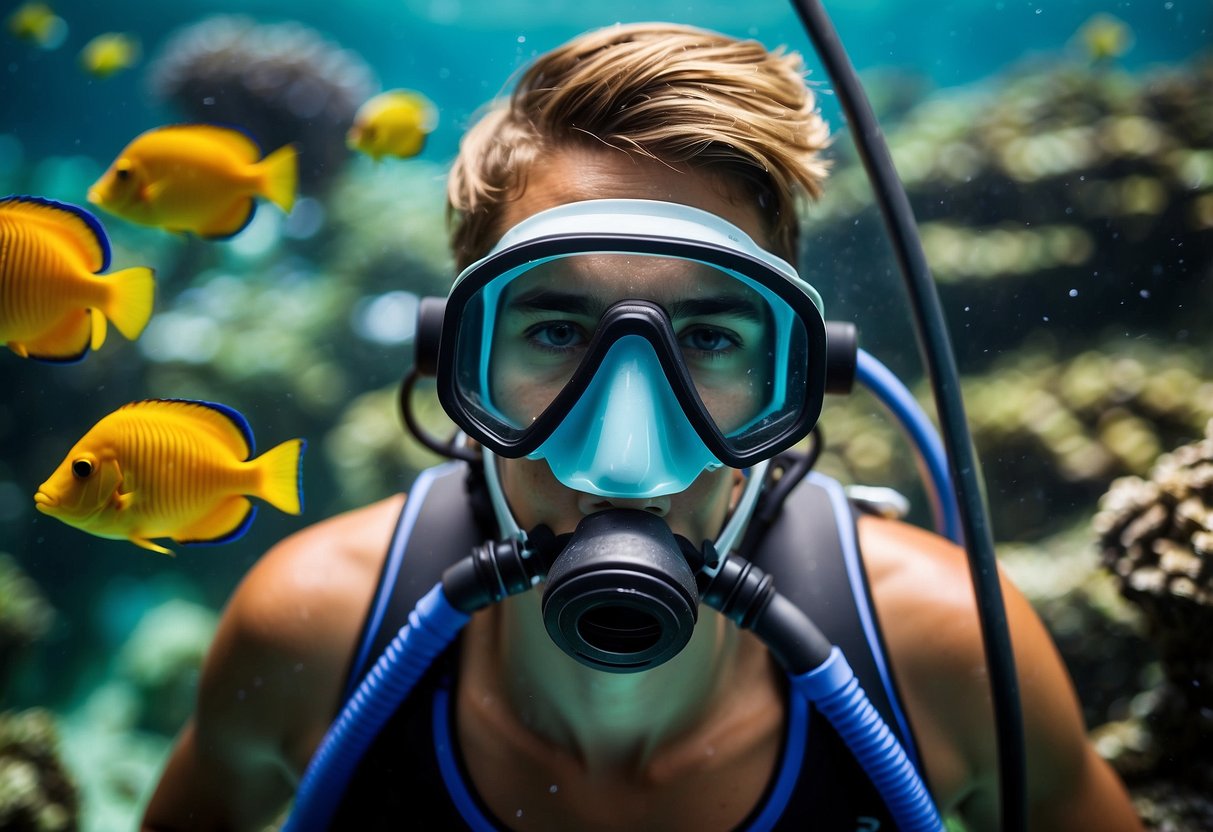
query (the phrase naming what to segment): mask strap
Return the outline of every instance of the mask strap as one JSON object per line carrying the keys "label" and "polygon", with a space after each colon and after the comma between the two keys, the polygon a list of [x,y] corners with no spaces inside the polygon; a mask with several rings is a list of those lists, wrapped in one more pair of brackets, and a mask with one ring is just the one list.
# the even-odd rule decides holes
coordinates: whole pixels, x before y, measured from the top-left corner
{"label": "mask strap", "polygon": [[482,446],[483,466],[486,485],[499,530],[503,538],[525,540],[525,535],[513,516],[500,484],[497,469],[497,456],[488,449]]}
{"label": "mask strap", "polygon": [[[764,484],[769,460],[762,460],[746,470],[746,480],[744,489],[736,507],[718,536],[714,545],[716,550],[721,556],[721,563],[726,558],[745,532],[756,506]],[[715,569],[704,567],[703,572],[714,577],[720,568],[719,564]]]}

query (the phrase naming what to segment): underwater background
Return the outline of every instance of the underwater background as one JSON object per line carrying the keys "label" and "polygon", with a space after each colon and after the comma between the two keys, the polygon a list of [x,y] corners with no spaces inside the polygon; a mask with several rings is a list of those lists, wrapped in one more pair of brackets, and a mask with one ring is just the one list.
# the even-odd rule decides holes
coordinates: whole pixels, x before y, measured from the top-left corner
{"label": "underwater background", "polygon": [[[31,6],[5,0],[0,14],[0,195],[32,195],[82,206],[96,213],[113,245],[113,269],[150,265],[157,275],[154,317],[134,343],[116,333],[78,364],[49,364],[0,353],[0,830],[133,829],[173,737],[189,711],[198,669],[223,604],[249,566],[278,539],[324,517],[406,488],[417,472],[438,460],[404,433],[396,397],[411,358],[417,297],[444,292],[453,272],[445,240],[444,177],[462,131],[530,58],[583,31],[611,22],[662,19],[699,25],[802,51],[836,137],[825,198],[808,212],[801,271],[823,292],[828,318],[856,321],[863,346],[896,371],[934,414],[893,258],[828,82],[787,3],[404,0],[50,3],[51,26],[40,37],[13,31],[12,16]],[[1213,533],[1213,341],[1213,4],[1206,0],[955,0],[925,5],[907,0],[839,0],[826,6],[866,86],[910,196],[950,326],[1002,561],[1045,618],[1074,676],[1097,747],[1116,764],[1151,829],[1213,829]],[[245,536],[219,547],[174,546],[173,558],[88,534],[35,511],[33,494],[88,428],[123,404],[154,396],[218,401],[245,414],[261,449],[302,436],[304,511],[298,518],[264,507]],[[249,226],[227,241],[208,240],[132,224],[87,205],[86,192],[131,138],[158,125],[204,121],[240,125],[270,151],[290,141],[300,149],[300,196],[289,216],[262,202]],[[872,397],[830,400],[821,421],[827,449],[818,467],[846,482],[892,485],[913,499],[912,521],[930,525],[909,446]],[[345,146],[356,109],[378,91],[415,89],[435,104],[439,120],[420,154],[375,162]],[[137,48],[106,78],[81,64],[80,49],[105,32],[126,33]],[[433,432],[452,430],[424,385],[415,402]]]}

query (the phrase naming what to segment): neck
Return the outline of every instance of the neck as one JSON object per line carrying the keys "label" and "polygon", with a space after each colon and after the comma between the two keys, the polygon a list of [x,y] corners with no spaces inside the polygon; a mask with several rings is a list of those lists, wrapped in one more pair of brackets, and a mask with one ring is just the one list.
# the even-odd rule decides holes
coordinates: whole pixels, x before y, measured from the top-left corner
{"label": "neck", "polygon": [[628,775],[649,771],[659,753],[677,744],[679,739],[713,720],[748,678],[770,678],[769,660],[753,638],[742,635],[731,623],[704,606],[692,638],[681,652],[663,665],[639,673],[615,674],[586,667],[564,654],[550,639],[542,622],[538,591],[509,599],[484,613],[485,620],[474,621],[465,643],[468,649],[486,651],[489,657],[482,682],[539,742],[553,744],[576,758],[588,771]]}

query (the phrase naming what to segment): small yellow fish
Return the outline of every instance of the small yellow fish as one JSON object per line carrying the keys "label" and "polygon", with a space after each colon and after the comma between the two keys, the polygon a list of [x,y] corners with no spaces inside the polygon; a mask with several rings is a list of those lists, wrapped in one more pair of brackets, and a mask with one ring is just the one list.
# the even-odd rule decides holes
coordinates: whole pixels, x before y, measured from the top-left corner
{"label": "small yellow fish", "polygon": [[37,197],[14,196],[0,199],[0,340],[19,356],[58,362],[76,361],[105,342],[108,318],[128,340],[138,338],[153,312],[154,271],[138,266],[105,275],[98,274],[110,266],[110,248],[106,233],[95,217],[80,207]]}
{"label": "small yellow fish", "polygon": [[67,36],[67,26],[64,20],[56,14],[48,4],[41,2],[26,2],[11,13],[7,20],[9,32],[17,38],[31,42],[44,49],[56,49]]}
{"label": "small yellow fish", "polygon": [[241,538],[252,522],[256,508],[246,497],[254,496],[291,515],[302,511],[301,457],[306,443],[301,439],[291,439],[253,459],[252,431],[243,416],[230,407],[209,402],[155,398],[127,404],[102,419],[80,439],[34,497],[38,510],[91,534],[110,539],[126,539],[143,548],[171,555],[171,551],[150,540],[166,536],[179,543],[221,543]]}
{"label": "small yellow fish", "polygon": [[1110,62],[1126,53],[1133,45],[1133,35],[1129,26],[1123,21],[1108,13],[1099,13],[1094,15],[1081,26],[1078,32],[1078,37],[1087,56],[1093,64],[1097,64]]}
{"label": "small yellow fish", "polygon": [[392,90],[380,94],[365,102],[356,113],[353,125],[347,133],[347,145],[352,149],[363,153],[378,161],[385,155],[408,158],[421,153],[428,136],[437,126],[438,117],[436,107],[420,93],[404,90]]}
{"label": "small yellow fish", "polygon": [[96,36],[83,47],[80,54],[81,66],[90,74],[99,78],[105,78],[119,71],[129,68],[138,62],[141,52],[139,41],[134,36],[123,33],[110,32]]}
{"label": "small yellow fish", "polygon": [[265,197],[289,214],[294,202],[297,179],[297,153],[292,145],[286,145],[263,158],[255,141],[239,130],[214,125],[194,124],[155,128],[133,139],[88,192],[88,200],[109,212],[133,222],[216,239],[234,236],[252,220],[258,196]]}

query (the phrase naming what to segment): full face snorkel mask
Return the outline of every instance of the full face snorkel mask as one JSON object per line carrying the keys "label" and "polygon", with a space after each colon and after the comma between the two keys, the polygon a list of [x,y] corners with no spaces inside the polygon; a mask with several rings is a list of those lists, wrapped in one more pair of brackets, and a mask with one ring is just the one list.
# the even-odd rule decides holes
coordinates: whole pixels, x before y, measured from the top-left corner
{"label": "full face snorkel mask", "polygon": [[[545,459],[555,477],[570,489],[609,498],[645,499],[684,491],[703,473],[726,465],[743,470],[760,464],[807,436],[819,416],[827,381],[827,342],[819,295],[789,264],[756,245],[742,230],[715,215],[689,206],[648,200],[592,200],[563,205],[534,215],[507,232],[491,253],[459,274],[439,318],[433,305],[420,316],[417,364],[436,369],[439,397],[450,418],[484,447],[486,480],[503,533],[520,535],[497,481],[493,456]],[[676,655],[691,637],[699,602],[697,574],[713,575],[716,549],[677,538],[660,519],[629,509],[609,509],[583,519],[572,536],[563,536],[542,597],[545,622],[554,642],[583,664],[617,673],[648,669]],[[716,545],[729,551],[757,497],[761,476],[753,477]]]}

